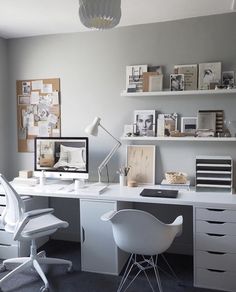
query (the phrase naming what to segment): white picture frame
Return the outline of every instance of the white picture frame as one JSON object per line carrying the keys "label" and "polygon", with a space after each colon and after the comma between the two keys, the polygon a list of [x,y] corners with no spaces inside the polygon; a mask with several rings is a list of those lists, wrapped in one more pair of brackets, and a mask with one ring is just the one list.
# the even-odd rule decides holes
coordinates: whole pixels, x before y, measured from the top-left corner
{"label": "white picture frame", "polygon": [[134,181],[138,184],[142,184],[155,185],[155,176],[156,150],[156,146],[154,145],[127,145],[126,152],[126,163],[130,168],[128,175],[128,181]]}
{"label": "white picture frame", "polygon": [[173,91],[183,91],[184,89],[184,74],[170,74],[170,90]]}
{"label": "white picture frame", "polygon": [[234,73],[235,75],[234,71],[223,71],[222,74],[222,85],[225,86],[234,86]]}
{"label": "white picture frame", "polygon": [[178,114],[176,113],[171,113],[169,114],[158,114],[157,127],[157,136],[162,136],[162,137],[166,136],[170,136],[170,132],[172,131],[176,131],[177,130],[177,126]]}
{"label": "white picture frame", "polygon": [[156,128],[156,111],[154,110],[135,110],[134,113],[134,122],[136,133],[134,133],[138,136],[155,136]]}
{"label": "white picture frame", "polygon": [[211,63],[200,63],[199,66],[199,81],[198,88],[201,90],[206,90],[210,89],[210,83],[219,83],[220,85],[221,77],[221,62],[213,62]]}
{"label": "white picture frame", "polygon": [[181,117],[181,132],[183,133],[195,135],[197,128],[197,117]]}

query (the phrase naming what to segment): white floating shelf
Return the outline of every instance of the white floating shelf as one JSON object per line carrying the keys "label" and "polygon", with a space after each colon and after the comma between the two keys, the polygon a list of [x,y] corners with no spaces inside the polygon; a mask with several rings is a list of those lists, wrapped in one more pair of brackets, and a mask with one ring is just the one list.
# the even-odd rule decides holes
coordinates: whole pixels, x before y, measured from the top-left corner
{"label": "white floating shelf", "polygon": [[148,92],[138,92],[128,93],[125,90],[121,92],[121,96],[132,97],[152,96],[173,96],[196,95],[213,95],[232,94],[236,94],[236,89],[220,89],[216,90],[196,90],[176,91],[168,91]]}
{"label": "white floating shelf", "polygon": [[148,137],[144,136],[132,137],[124,137],[119,138],[124,141],[174,141],[187,141],[202,142],[200,141],[209,142],[236,142],[236,137],[194,137]]}

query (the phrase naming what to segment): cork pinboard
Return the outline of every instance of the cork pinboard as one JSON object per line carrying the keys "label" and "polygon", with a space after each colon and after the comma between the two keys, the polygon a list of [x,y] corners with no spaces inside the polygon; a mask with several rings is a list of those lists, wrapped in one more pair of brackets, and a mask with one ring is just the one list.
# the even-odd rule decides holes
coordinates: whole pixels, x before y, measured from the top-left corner
{"label": "cork pinboard", "polygon": [[17,121],[18,143],[18,152],[34,152],[34,138],[39,136],[42,137],[60,137],[61,133],[61,120],[60,97],[60,78],[54,78],[52,79],[44,79],[22,80],[16,81],[17,107]]}

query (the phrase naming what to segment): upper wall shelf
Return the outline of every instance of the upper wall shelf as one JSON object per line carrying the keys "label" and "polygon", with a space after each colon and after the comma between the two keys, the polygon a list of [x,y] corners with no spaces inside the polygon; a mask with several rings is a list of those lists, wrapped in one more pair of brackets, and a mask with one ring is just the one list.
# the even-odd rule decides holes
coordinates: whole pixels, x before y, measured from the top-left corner
{"label": "upper wall shelf", "polygon": [[171,96],[178,95],[176,96],[193,95],[213,95],[232,94],[236,94],[236,89],[220,89],[216,90],[200,90],[172,91],[168,91],[148,92],[141,92],[127,93],[125,90],[121,92],[121,96],[132,97],[152,96]]}
{"label": "upper wall shelf", "polygon": [[187,137],[152,137],[147,136],[129,137],[123,137],[125,136],[121,137],[121,140],[126,141],[183,141],[181,142],[187,141],[202,142],[200,141],[207,142],[236,142],[236,137],[194,137],[189,136]]}

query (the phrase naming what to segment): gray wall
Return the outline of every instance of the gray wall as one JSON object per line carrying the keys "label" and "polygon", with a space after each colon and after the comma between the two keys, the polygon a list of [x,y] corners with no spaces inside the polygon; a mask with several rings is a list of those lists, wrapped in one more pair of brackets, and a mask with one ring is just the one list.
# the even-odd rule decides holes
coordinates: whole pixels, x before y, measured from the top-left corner
{"label": "gray wall", "polygon": [[12,139],[11,129],[8,127],[11,123],[12,117],[9,111],[8,87],[8,60],[7,45],[7,41],[1,38],[0,39],[0,138],[0,172],[8,176],[8,173],[10,162],[9,160],[10,154],[7,150],[10,143],[10,139]]}
{"label": "gray wall", "polygon": [[[182,20],[177,21],[120,28],[114,30],[101,32],[87,32],[50,36],[46,36],[9,40],[9,68],[10,74],[9,91],[10,115],[9,124],[10,158],[9,170],[12,177],[17,175],[19,169],[33,169],[33,154],[26,153],[22,154],[17,153],[16,102],[15,90],[16,80],[57,77],[61,78],[62,114],[62,136],[84,136],[84,127],[97,115],[102,118],[103,125],[118,137],[122,135],[124,125],[133,122],[133,111],[137,109],[155,109],[162,113],[176,112],[183,116],[195,116],[199,109],[224,109],[227,119],[236,120],[235,112],[236,100],[235,96],[207,96],[139,97],[129,98],[120,96],[120,92],[125,88],[125,66],[133,64],[142,64],[163,65],[165,73],[165,85],[168,86],[169,75],[173,70],[174,64],[191,64],[203,62],[219,61],[223,62],[223,70],[236,70],[236,34],[233,33],[236,26],[236,13]],[[179,170],[187,172],[190,176],[194,177],[194,159],[197,154],[224,155],[230,155],[236,160],[235,143],[225,143],[161,142],[157,144],[156,183],[160,182],[165,170]],[[101,132],[98,138],[90,138],[90,162],[91,178],[97,180],[96,168],[101,160],[108,152],[113,145],[113,141]],[[115,172],[124,159],[125,144],[122,148],[110,164],[110,175],[113,181],[118,178]],[[71,213],[76,212],[76,207],[71,203],[67,203]]]}

